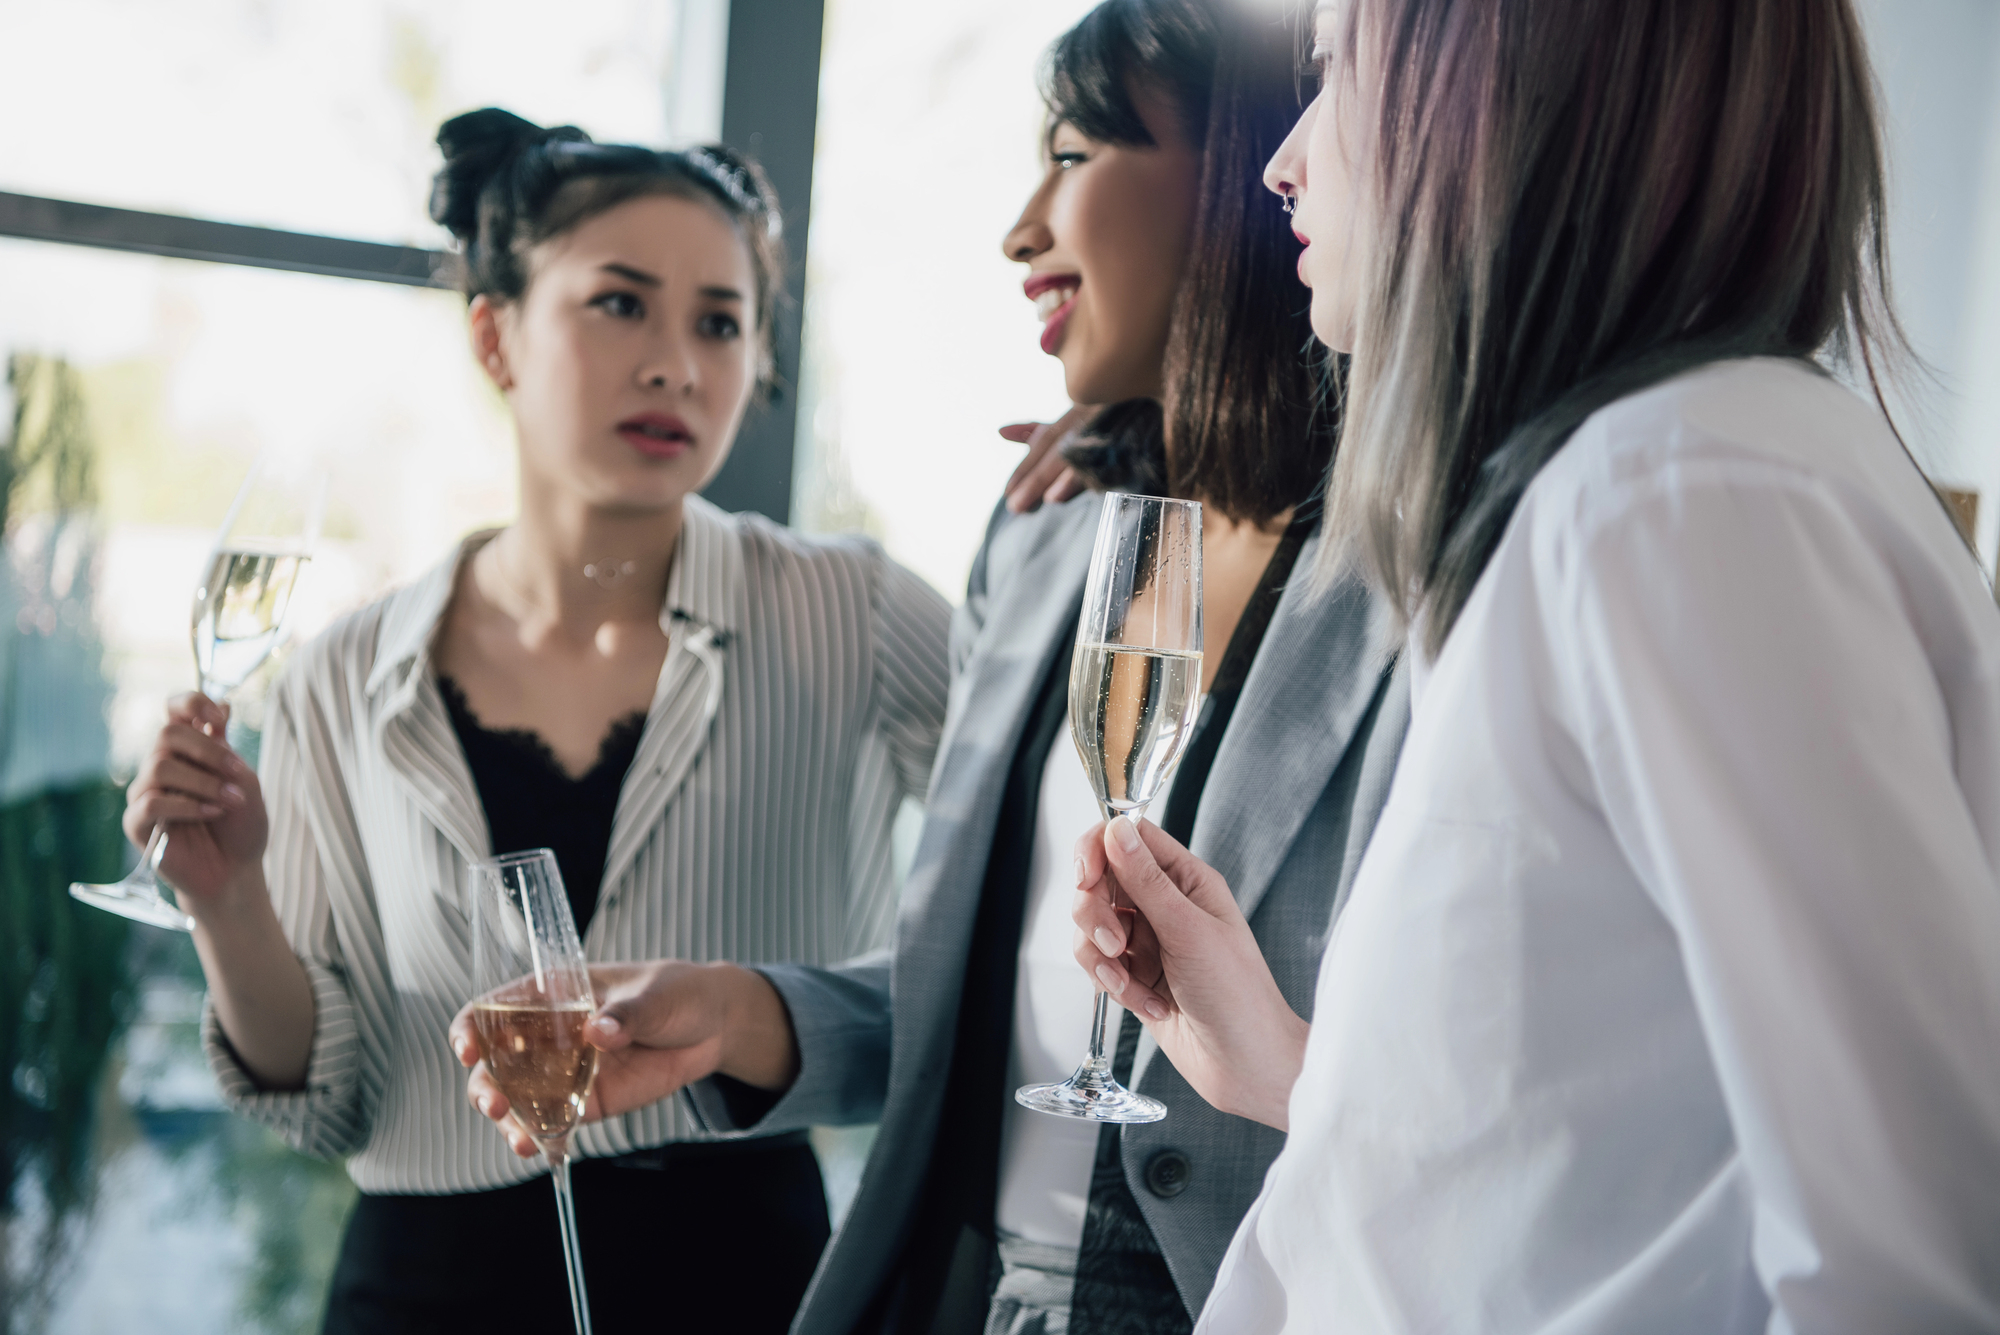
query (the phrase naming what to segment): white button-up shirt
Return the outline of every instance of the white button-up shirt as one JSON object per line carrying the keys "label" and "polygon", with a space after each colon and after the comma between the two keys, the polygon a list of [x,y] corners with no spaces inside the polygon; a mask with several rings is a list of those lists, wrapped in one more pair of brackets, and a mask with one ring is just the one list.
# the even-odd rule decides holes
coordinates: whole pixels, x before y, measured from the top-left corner
{"label": "white button-up shirt", "polygon": [[1268,1332],[1897,1333],[2000,1331],[2000,612],[1939,503],[1870,405],[1794,362],[1718,365],[1613,405],[1593,418],[1535,481],[1426,681],[1388,805],[1324,963],[1304,1069],[1290,1100],[1290,1140],[1227,1256],[1200,1330],[1210,1335]]}
{"label": "white button-up shirt", "polygon": [[[671,643],[639,745],[617,801],[600,896],[583,944],[593,962],[668,958],[831,963],[887,943],[896,907],[890,832],[903,797],[923,795],[945,712],[949,607],[935,592],[864,539],[813,539],[691,498],[660,617]],[[296,654],[275,690],[262,740],[259,770],[272,820],[265,869],[280,920],[312,983],[317,1015],[304,1091],[261,1092],[234,1058],[211,1013],[204,1027],[208,1054],[231,1106],[311,1154],[346,1157],[356,1184],[372,1192],[435,1193],[499,1187],[534,1175],[540,1163],[517,1159],[464,1098],[465,1076],[446,1044],[447,1024],[472,993],[466,866],[493,851],[478,794],[437,686],[430,650],[462,561],[479,537],[421,580],[350,616]],[[615,1154],[698,1135],[677,1099],[583,1128],[575,1141],[583,1156]]]}

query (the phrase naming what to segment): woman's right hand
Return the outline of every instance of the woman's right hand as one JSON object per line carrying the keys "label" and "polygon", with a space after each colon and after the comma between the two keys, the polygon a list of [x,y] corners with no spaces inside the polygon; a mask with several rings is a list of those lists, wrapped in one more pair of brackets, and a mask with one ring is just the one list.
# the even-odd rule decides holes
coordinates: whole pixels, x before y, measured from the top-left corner
{"label": "woman's right hand", "polygon": [[268,835],[268,820],[256,771],[224,742],[228,709],[195,692],[171,700],[167,720],[129,789],[122,828],[135,845],[144,850],[156,825],[171,825],[159,872],[178,894],[182,909],[199,918],[204,910],[228,903],[234,894],[253,886],[262,894],[261,861]]}
{"label": "woman's right hand", "polygon": [[1123,817],[1089,831],[1078,843],[1075,958],[1113,998],[1140,1016],[1178,1072],[1213,1107],[1286,1130],[1290,1092],[1301,1070],[1310,1026],[1287,1003],[1225,879],[1157,826]]}
{"label": "woman's right hand", "polygon": [[[788,1010],[776,990],[760,973],[729,963],[699,964],[670,960],[631,964],[592,965],[590,972],[598,1009],[585,1030],[585,1039],[601,1052],[584,1114],[585,1122],[621,1115],[666,1098],[687,1085],[719,1073],[774,1093],[790,1086],[799,1070],[799,1053]],[[509,1101],[489,1073],[469,1002],[449,1027],[449,1041],[461,1064],[472,1068],[467,1099],[496,1125],[518,1156],[531,1159],[539,1150],[510,1112]]]}

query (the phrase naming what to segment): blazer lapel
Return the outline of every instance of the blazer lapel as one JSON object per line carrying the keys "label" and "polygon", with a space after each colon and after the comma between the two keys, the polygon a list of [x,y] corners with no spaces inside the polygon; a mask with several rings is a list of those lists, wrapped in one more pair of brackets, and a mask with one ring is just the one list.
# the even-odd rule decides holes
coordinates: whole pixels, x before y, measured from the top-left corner
{"label": "blazer lapel", "polygon": [[[1345,581],[1324,595],[1311,595],[1302,573],[1310,569],[1320,540],[1317,536],[1300,554],[1295,574],[1270,625],[1207,780],[1190,849],[1226,876],[1246,918],[1253,915],[1348,748],[1400,646],[1388,617],[1357,580]],[[1129,1085],[1137,1089],[1159,1047],[1150,1033],[1142,1031]]]}
{"label": "blazer lapel", "polygon": [[[899,1025],[895,1042],[899,1054],[915,1054],[948,1040],[1006,779],[1040,685],[1072,633],[1080,608],[1098,507],[1073,503],[1062,515],[1014,529],[1033,545],[1015,556],[997,544],[990,556],[1006,560],[997,573],[1005,588],[989,608],[963,675],[952,686],[952,706],[905,898],[896,956],[897,989],[918,998],[910,1012],[925,1016],[925,1024]],[[895,1078],[902,1079],[926,1068],[921,1057],[898,1061]]]}
{"label": "blazer lapel", "polygon": [[1296,575],[1271,623],[1209,777],[1191,841],[1192,850],[1227,876],[1246,917],[1253,915],[1349,745],[1394,658],[1399,643],[1386,612],[1357,580],[1347,580],[1322,596],[1309,593],[1303,574],[1313,563],[1318,537],[1300,554]]}

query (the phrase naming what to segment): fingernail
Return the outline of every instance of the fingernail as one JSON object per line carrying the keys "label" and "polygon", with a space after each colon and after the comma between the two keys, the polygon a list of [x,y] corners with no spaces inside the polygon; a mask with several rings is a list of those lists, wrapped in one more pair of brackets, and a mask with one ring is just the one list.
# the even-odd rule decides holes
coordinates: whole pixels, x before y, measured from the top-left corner
{"label": "fingernail", "polygon": [[601,1034],[612,1035],[620,1032],[621,1026],[618,1020],[610,1015],[599,1015],[591,1021],[592,1027]]}
{"label": "fingernail", "polygon": [[1148,1017],[1156,1022],[1166,1019],[1166,1013],[1163,1007],[1156,1001],[1149,1000],[1144,1003],[1143,1008]]}
{"label": "fingernail", "polygon": [[210,803],[203,803],[200,808],[201,815],[211,818],[221,816],[226,811],[223,807]]}
{"label": "fingernail", "polygon": [[465,1049],[463,1044],[456,1041],[452,1043],[452,1049],[456,1057],[463,1062],[465,1055]]}
{"label": "fingernail", "polygon": [[245,795],[242,789],[235,784],[225,783],[221,788],[221,794],[230,804],[239,803],[244,800]]}
{"label": "fingernail", "polygon": [[1114,996],[1121,994],[1124,989],[1124,983],[1119,977],[1118,973],[1109,964],[1101,964],[1096,967],[1095,972],[1097,977],[1107,992]]}
{"label": "fingernail", "polygon": [[1077,887],[1081,887],[1087,874],[1086,861],[1079,855],[1075,860],[1074,864],[1076,883]]}
{"label": "fingernail", "polygon": [[1128,817],[1120,816],[1112,822],[1110,828],[1119,846],[1127,853],[1137,852],[1141,846],[1141,839],[1135,823]]}
{"label": "fingernail", "polygon": [[481,1114],[490,1118],[492,1115],[492,1102],[490,1097],[481,1097],[478,1101],[478,1107]]}
{"label": "fingernail", "polygon": [[1116,938],[1108,929],[1100,927],[1093,932],[1093,939],[1101,953],[1114,958],[1121,954],[1123,948]]}

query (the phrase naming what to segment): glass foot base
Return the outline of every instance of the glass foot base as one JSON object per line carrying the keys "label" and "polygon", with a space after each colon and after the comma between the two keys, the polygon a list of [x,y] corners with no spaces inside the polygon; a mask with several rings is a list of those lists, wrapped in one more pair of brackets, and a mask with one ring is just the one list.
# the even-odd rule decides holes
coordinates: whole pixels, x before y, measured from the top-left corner
{"label": "glass foot base", "polygon": [[149,886],[121,882],[114,884],[73,883],[70,887],[71,896],[80,901],[134,920],[171,930],[192,932],[194,920]]}
{"label": "glass foot base", "polygon": [[1122,1124],[1154,1123],[1165,1118],[1168,1109],[1160,1102],[1126,1089],[1108,1075],[1092,1078],[1087,1071],[1082,1071],[1063,1083],[1023,1086],[1015,1092],[1016,1101],[1024,1107],[1040,1112],[1082,1120]]}

